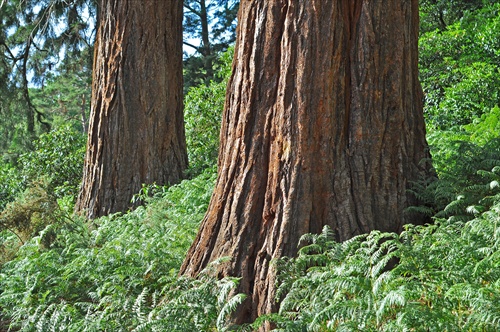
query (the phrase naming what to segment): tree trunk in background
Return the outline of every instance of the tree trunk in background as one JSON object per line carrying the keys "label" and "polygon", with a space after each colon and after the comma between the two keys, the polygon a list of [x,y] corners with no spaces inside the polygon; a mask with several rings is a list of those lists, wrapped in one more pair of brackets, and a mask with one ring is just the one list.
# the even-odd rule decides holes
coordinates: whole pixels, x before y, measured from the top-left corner
{"label": "tree trunk in background", "polygon": [[221,132],[218,179],[209,207],[198,234],[181,269],[183,274],[196,276],[209,262],[227,255],[231,260],[218,268],[220,276],[242,276],[239,290],[249,296],[235,316],[235,323],[249,322],[259,315],[277,310],[274,287],[276,274],[269,262],[278,257],[296,255],[299,238],[306,232],[319,233],[326,224],[332,227],[339,242],[374,229],[385,231],[400,231],[405,223],[421,223],[422,219],[412,218],[403,212],[405,208],[418,202],[407,191],[411,182],[430,173],[430,166],[420,162],[430,156],[427,149],[417,62],[418,14],[418,0],[371,1],[367,0],[313,0],[309,1],[273,0],[250,0],[241,2],[232,78],[229,83]]}
{"label": "tree trunk in background", "polygon": [[201,27],[202,47],[202,51],[201,53],[203,57],[204,65],[206,72],[206,77],[210,79],[213,77],[213,57],[211,49],[210,39],[210,35],[207,8],[205,0],[200,0],[200,10],[201,8],[200,15]]}
{"label": "tree trunk in background", "polygon": [[81,117],[82,131],[84,133],[88,133],[88,123],[86,113],[86,95],[84,92],[81,96],[80,113]]}
{"label": "tree trunk in background", "polygon": [[187,163],[182,107],[182,1],[128,0],[100,0],[99,28],[95,46],[91,111],[88,141],[82,188],[75,208],[93,218],[119,211],[126,211],[134,194],[138,193],[143,183],[155,183],[160,185],[178,182]]}

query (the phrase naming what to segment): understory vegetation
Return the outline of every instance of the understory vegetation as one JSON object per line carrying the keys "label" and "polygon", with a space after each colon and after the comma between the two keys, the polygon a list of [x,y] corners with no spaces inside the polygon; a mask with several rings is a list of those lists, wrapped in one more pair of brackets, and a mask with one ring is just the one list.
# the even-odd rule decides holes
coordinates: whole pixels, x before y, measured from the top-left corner
{"label": "understory vegetation", "polygon": [[206,210],[215,181],[220,122],[232,57],[231,49],[220,56],[220,81],[191,87],[185,98],[186,131],[190,167],[183,182],[170,187],[144,186],[134,199],[145,203],[134,210],[89,221],[72,213],[81,177],[85,140],[77,124],[65,122],[39,137],[31,151],[14,156],[6,151],[0,164],[0,331],[251,331],[270,320],[278,331],[500,331],[500,4],[484,1],[482,6],[458,13],[448,10],[446,20],[435,19],[426,2],[422,1],[422,30],[420,40],[421,81],[425,94],[425,111],[429,143],[437,177],[414,183],[411,190],[424,204],[408,208],[407,213],[423,213],[433,219],[431,224],[420,226],[407,225],[401,234],[373,231],[340,244],[334,241],[332,231],[326,227],[321,234],[306,234],[302,238],[298,257],[286,257],[273,263],[279,272],[277,301],[281,301],[280,312],[263,317],[248,326],[230,326],[230,314],[245,297],[235,293],[238,278],[217,279],[209,266],[197,280],[178,276],[178,271]]}
{"label": "understory vegetation", "polygon": [[110,215],[90,223],[79,217],[71,216],[63,209],[52,206],[50,214],[39,216],[48,225],[19,247],[19,240],[9,229],[2,232],[4,254],[16,249],[15,257],[2,264],[0,306],[12,329],[24,331],[207,331],[216,327],[222,330],[227,313],[241,300],[241,296],[228,298],[236,283],[236,279],[217,280],[210,276],[210,268],[197,280],[177,277],[177,272],[195,233],[198,224],[206,209],[215,178],[213,168],[208,170],[191,180],[169,188],[152,188],[153,194],[148,190],[141,194],[148,204],[124,215]]}

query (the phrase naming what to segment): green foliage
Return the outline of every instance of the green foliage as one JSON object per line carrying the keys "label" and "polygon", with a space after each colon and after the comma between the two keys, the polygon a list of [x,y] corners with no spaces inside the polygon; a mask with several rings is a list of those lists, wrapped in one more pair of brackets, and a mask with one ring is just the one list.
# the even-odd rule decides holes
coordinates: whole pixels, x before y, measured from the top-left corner
{"label": "green foliage", "polygon": [[226,278],[219,280],[211,274],[211,265],[207,270],[203,271],[197,279],[193,279],[181,277],[170,285],[166,291],[161,303],[150,312],[134,330],[135,331],[227,331],[230,326],[227,320],[229,316],[246,297],[242,294],[232,296],[231,293],[236,287],[238,283],[238,279],[234,278]]}
{"label": "green foliage", "polygon": [[[425,112],[429,134],[427,138],[430,144],[433,162],[439,176],[439,180],[431,183],[418,183],[414,191],[425,201],[434,203],[435,209],[427,212],[443,217],[452,214],[466,221],[474,216],[466,210],[471,206],[481,206],[480,202],[484,197],[496,194],[496,189],[486,184],[493,180],[490,173],[500,162],[500,154],[498,137],[499,97],[498,91],[500,84],[498,77],[500,59],[497,47],[500,43],[499,4],[493,1],[474,1],[466,4],[461,1],[421,1],[424,26],[419,42],[420,54],[420,76],[425,95]],[[430,15],[444,20],[446,24],[440,27],[435,25],[433,29],[424,29],[428,18],[424,15]]]}
{"label": "green foliage", "polygon": [[64,128],[68,129],[68,125],[81,132],[85,133],[87,132],[90,107],[91,89],[91,76],[90,69],[75,61],[74,63],[68,64],[68,71],[57,75],[48,75],[43,88],[30,88],[30,95],[34,105],[39,110],[44,113],[53,126],[57,128]]}
{"label": "green foliage", "polygon": [[[92,62],[94,31],[94,20],[96,9],[95,0],[74,0],[70,1],[50,0],[3,0],[0,7],[0,115],[4,121],[0,125],[0,153],[8,151],[16,153],[23,152],[32,147],[32,143],[40,133],[50,130],[52,125],[47,117],[54,115],[45,112],[52,112],[57,109],[44,107],[49,101],[39,94],[47,85],[50,91],[54,77],[76,72],[89,79]],[[74,80],[66,88],[89,94],[89,89],[76,85]]]}
{"label": "green foliage", "polygon": [[[469,66],[455,69],[452,69],[452,75],[456,75],[459,81],[451,87],[446,87],[444,90],[445,97],[440,104],[439,110],[435,110],[442,116],[447,116],[454,120],[454,124],[468,124],[470,120],[481,116],[490,109],[498,104],[499,98],[497,89],[500,85],[498,66],[482,62],[473,62]],[[441,121],[438,116],[437,122]],[[452,122],[447,124],[451,126]]]}
{"label": "green foliage", "polygon": [[423,201],[429,203],[436,208],[429,213],[441,217],[447,217],[451,215],[463,220],[469,220],[475,215],[470,213],[469,207],[476,206],[482,211],[488,209],[491,204],[491,196],[498,194],[498,188],[494,184],[498,179],[498,168],[500,164],[500,141],[498,127],[499,107],[494,107],[489,113],[483,114],[482,118],[477,118],[470,124],[456,127],[452,130],[440,131],[434,130],[427,136],[431,149],[433,164],[437,172],[439,179],[430,183],[417,183],[412,190]]}
{"label": "green foliage", "polygon": [[35,180],[42,176],[48,180],[50,186],[57,198],[61,198],[64,196],[75,196],[78,192],[82,176],[86,137],[80,132],[75,130],[69,124],[47,133],[41,135],[34,145],[34,151],[21,155],[19,161],[21,173],[27,183]]}
{"label": "green foliage", "polygon": [[[16,256],[21,245],[23,244],[18,235],[9,230],[5,229],[6,230],[0,231],[0,267],[5,263],[13,260]],[[0,327],[2,327],[1,322],[0,323]]]}
{"label": "green foliage", "polygon": [[48,193],[46,189],[46,184],[42,183],[35,183],[13,202],[9,203],[6,207],[0,214],[0,231],[8,230],[15,234],[22,242],[24,242],[40,232],[50,224],[59,219],[59,209],[55,197]]}
{"label": "green foliage", "polygon": [[22,178],[18,169],[14,167],[9,163],[0,163],[0,211],[2,211],[8,203],[13,201],[18,194],[23,191]]}
{"label": "green foliage", "polygon": [[468,139],[476,144],[484,146],[485,145],[499,137],[500,133],[500,125],[499,121],[500,117],[500,109],[498,106],[494,106],[489,112],[484,114],[479,118],[474,119],[472,123],[464,126]]}
{"label": "green foliage", "polygon": [[425,32],[437,30],[444,30],[451,24],[459,20],[469,13],[476,11],[481,9],[489,4],[494,4],[496,0],[419,0],[419,7],[421,19],[421,31]]}
{"label": "green foliage", "polygon": [[[50,224],[35,237],[22,246],[14,259],[3,265],[0,276],[0,304],[2,315],[10,320],[12,329],[22,331],[195,331],[225,330],[226,317],[243,299],[243,295],[233,296],[232,291],[237,284],[237,279],[218,280],[211,276],[210,268],[197,280],[177,277],[178,270],[206,209],[215,179],[215,172],[211,169],[190,181],[185,181],[166,190],[158,190],[156,194],[147,198],[149,204],[125,215],[113,215],[95,220],[91,225],[80,218],[64,217]],[[49,232],[53,234],[52,241],[44,244],[44,237]]]}
{"label": "green foliage", "polygon": [[239,4],[239,0],[184,0],[184,19],[183,23],[184,41],[184,45],[190,52],[184,52],[184,90],[186,91],[201,84],[209,85],[211,81],[219,82],[222,78],[217,73],[218,55],[224,52],[234,43],[236,35],[236,20]]}
{"label": "green foliage", "polygon": [[480,331],[497,331],[500,327],[500,232],[498,228],[500,206],[497,201],[493,209],[466,223],[451,223],[440,219],[435,225],[421,226],[408,226],[401,235],[375,231],[369,234],[356,237],[343,243],[334,242],[327,228],[321,235],[308,235],[304,237],[310,244],[300,249],[298,258],[281,260],[278,264],[280,270],[279,293],[282,297],[281,307],[278,314],[262,318],[276,322],[279,328],[275,331]]}
{"label": "green foliage", "polygon": [[6,162],[0,164],[0,211],[4,209],[8,203],[19,200],[18,204],[23,205],[24,198],[22,194],[25,190],[29,192],[33,190],[37,191],[42,182],[42,187],[56,199],[68,199],[73,200],[79,189],[82,173],[85,148],[85,138],[81,133],[74,130],[69,124],[58,129],[42,135],[34,144],[34,150],[16,158],[16,166]]}
{"label": "green foliage", "polygon": [[220,126],[224,105],[227,82],[231,72],[231,65],[234,49],[230,48],[228,51],[221,55],[221,65],[217,68],[222,79],[219,83],[212,81],[208,86],[202,85],[190,89],[185,98],[185,119],[186,137],[190,167],[189,174],[194,175],[198,174],[206,168],[215,166],[217,162]]}
{"label": "green foliage", "polygon": [[500,84],[499,78],[500,59],[498,49],[500,45],[500,18],[498,14],[500,10],[500,3],[485,3],[484,8],[471,12],[466,10],[460,14],[460,19],[449,24],[444,29],[427,31],[421,35],[419,41],[420,59],[420,76],[425,96],[425,112],[427,120],[429,126],[439,129],[449,129],[457,125],[468,124],[475,118],[483,115],[499,104],[500,98],[498,91]]}

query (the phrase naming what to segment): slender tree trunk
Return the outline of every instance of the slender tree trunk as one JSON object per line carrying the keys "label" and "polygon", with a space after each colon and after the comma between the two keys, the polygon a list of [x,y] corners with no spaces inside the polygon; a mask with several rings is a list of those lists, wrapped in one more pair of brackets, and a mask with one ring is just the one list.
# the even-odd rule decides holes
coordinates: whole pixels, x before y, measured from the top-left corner
{"label": "slender tree trunk", "polygon": [[206,0],[200,0],[200,18],[201,24],[202,30],[201,28],[202,44],[202,53],[204,62],[204,66],[206,71],[207,83],[208,85],[210,79],[213,78],[213,62],[211,46],[210,41],[210,34],[208,20],[208,16],[206,4]]}
{"label": "slender tree trunk", "polygon": [[82,131],[84,133],[88,133],[88,122],[86,114],[86,103],[87,103],[86,99],[86,95],[84,92],[81,96],[80,113],[81,117]]}
{"label": "slender tree trunk", "polygon": [[417,201],[407,191],[411,182],[430,173],[430,166],[421,162],[428,157],[422,106],[422,93],[417,74],[418,0],[371,1],[367,0],[249,0],[241,2],[232,77],[229,84],[221,132],[218,179],[209,207],[198,234],[181,269],[181,273],[194,276],[215,259],[226,256],[231,258],[229,262],[219,267],[219,275],[241,276],[239,291],[248,294],[247,300],[235,315],[235,323],[249,322],[259,315],[277,310],[274,287],[276,274],[269,262],[278,257],[295,255],[300,236],[308,232],[318,233],[326,224],[332,227],[339,242],[374,229],[385,231],[400,231],[405,223],[421,223],[421,219],[407,215],[403,210]]}
{"label": "slender tree trunk", "polygon": [[27,41],[23,56],[21,69],[22,69],[23,86],[22,87],[23,98],[26,104],[26,114],[27,132],[29,139],[29,143],[31,147],[35,138],[35,114],[34,107],[31,102],[29,94],[27,72],[27,67],[31,45],[32,43],[32,39],[30,36]]}
{"label": "slender tree trunk", "polygon": [[87,152],[84,169],[83,184],[75,209],[84,212],[91,218],[119,211],[126,211],[130,206],[130,199],[140,190],[142,183],[156,183],[160,185],[178,182],[187,164],[187,160],[182,110],[182,1],[128,0],[100,0],[99,27],[94,56],[93,85]]}

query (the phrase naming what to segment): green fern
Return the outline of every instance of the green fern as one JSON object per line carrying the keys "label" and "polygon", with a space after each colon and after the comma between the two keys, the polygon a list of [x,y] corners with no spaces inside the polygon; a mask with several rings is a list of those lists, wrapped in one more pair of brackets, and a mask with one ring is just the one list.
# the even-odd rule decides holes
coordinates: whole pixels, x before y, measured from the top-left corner
{"label": "green fern", "polygon": [[[2,315],[10,320],[11,329],[22,331],[50,330],[81,331],[128,331],[134,328],[153,326],[160,331],[202,331],[225,327],[227,316],[242,299],[241,295],[233,296],[233,288],[237,281],[232,279],[220,281],[208,275],[199,280],[177,279],[178,269],[195,234],[198,225],[206,210],[215,179],[215,171],[208,170],[196,178],[158,192],[147,199],[147,205],[127,214],[116,214],[98,219],[89,224],[84,219],[66,216],[58,224],[51,223],[20,248],[16,258],[4,264],[0,278],[0,304]],[[55,234],[50,245],[43,245],[48,234]]]}
{"label": "green fern", "polygon": [[[437,220],[435,225],[419,226],[407,225],[405,231],[400,235],[375,231],[367,235],[359,236],[342,244],[328,243],[322,247],[317,245],[321,235],[308,235],[304,237],[314,242],[314,247],[301,249],[296,259],[285,258],[283,263],[276,264],[281,268],[279,291],[282,299],[279,314],[265,318],[276,323],[280,331],[340,331],[347,330],[380,331],[422,330],[429,331],[495,331],[499,329],[500,257],[500,232],[498,228],[500,206],[498,202],[487,211],[480,212],[476,217],[465,223]],[[324,259],[307,259],[308,255],[324,255]],[[311,266],[312,261],[320,264]]]}

